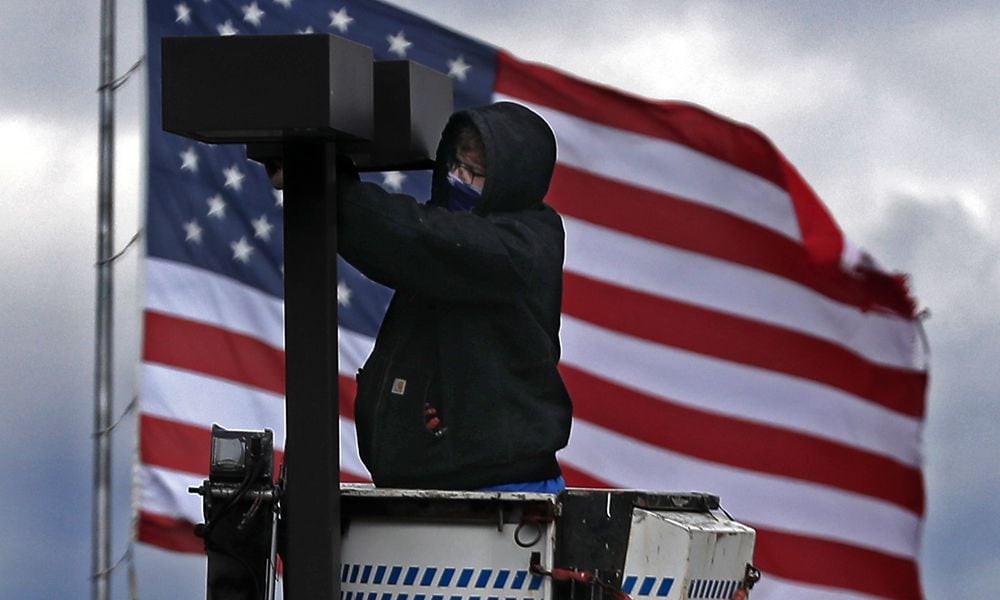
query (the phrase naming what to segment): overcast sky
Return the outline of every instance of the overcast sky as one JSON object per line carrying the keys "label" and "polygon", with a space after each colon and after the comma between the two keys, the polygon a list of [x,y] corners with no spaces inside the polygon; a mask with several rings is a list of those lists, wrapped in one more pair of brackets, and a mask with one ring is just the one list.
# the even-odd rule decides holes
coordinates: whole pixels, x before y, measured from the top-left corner
{"label": "overcast sky", "polygon": [[[926,326],[932,349],[929,413],[924,435],[929,503],[921,555],[926,597],[992,597],[1000,587],[1000,480],[998,476],[1000,328],[996,299],[1000,290],[1000,35],[1000,4],[993,2],[608,2],[451,2],[426,0],[398,3],[517,55],[646,96],[695,102],[760,129],[779,146],[826,202],[850,238],[890,268],[911,273],[914,292],[931,314]],[[0,233],[4,293],[0,297],[0,403],[5,430],[0,442],[7,489],[0,513],[0,596],[23,599],[82,598],[89,595],[96,207],[99,2],[79,0],[6,1],[0,21]],[[140,226],[140,146],[143,81],[135,78],[117,95],[117,246],[122,247]],[[120,411],[132,397],[138,349],[139,252],[135,247],[116,266],[116,408]],[[204,584],[198,560],[143,548],[137,555],[142,598],[202,597]],[[115,436],[115,558],[126,549],[133,422],[127,418]],[[143,51],[141,2],[119,4],[118,71],[123,73]],[[125,597],[125,571],[115,571],[115,597]]]}

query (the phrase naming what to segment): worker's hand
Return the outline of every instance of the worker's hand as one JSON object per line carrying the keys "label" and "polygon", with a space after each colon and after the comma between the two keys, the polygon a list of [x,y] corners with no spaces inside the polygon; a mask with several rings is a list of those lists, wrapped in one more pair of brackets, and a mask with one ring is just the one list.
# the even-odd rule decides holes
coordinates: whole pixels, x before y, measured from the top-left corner
{"label": "worker's hand", "polygon": [[279,158],[273,158],[264,160],[264,165],[271,183],[274,189],[281,190],[283,189],[283,161]]}
{"label": "worker's hand", "polygon": [[[279,158],[270,158],[263,161],[265,168],[272,186],[278,190],[283,190],[283,161]],[[336,163],[337,173],[338,180],[347,181],[359,181],[359,176],[356,168],[351,158],[344,155],[338,155]]]}
{"label": "worker's hand", "polygon": [[267,171],[267,175],[271,182],[271,186],[278,190],[285,188],[285,172],[284,165],[280,158],[270,158],[264,161],[264,167]]}
{"label": "worker's hand", "polygon": [[355,182],[360,180],[357,168],[352,158],[346,155],[338,154],[336,161],[336,170],[337,180],[346,182],[351,181]]}

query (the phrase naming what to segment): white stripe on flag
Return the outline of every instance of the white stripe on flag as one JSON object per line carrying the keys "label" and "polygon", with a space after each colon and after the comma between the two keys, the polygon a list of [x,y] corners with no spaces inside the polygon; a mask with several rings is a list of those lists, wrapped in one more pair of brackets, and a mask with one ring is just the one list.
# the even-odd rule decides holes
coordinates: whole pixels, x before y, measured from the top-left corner
{"label": "white stripe on flag", "polygon": [[875,362],[910,369],[916,368],[913,346],[915,332],[912,322],[903,318],[867,312],[834,301],[808,288],[774,275],[703,255],[653,242],[569,217],[563,217],[566,233],[566,270],[616,285],[800,332],[835,343]]}
{"label": "white stripe on flag", "polygon": [[[283,329],[283,303],[255,289],[207,271],[152,257],[146,262],[150,291],[146,309],[244,334],[261,340],[280,350],[284,348]],[[353,376],[364,363],[375,344],[372,338],[344,328],[339,328],[339,373]],[[180,281],[176,288],[169,283],[174,280]]]}
{"label": "white stripe on flag", "polygon": [[358,369],[362,367],[374,345],[374,340],[367,336],[342,327],[337,329],[339,337],[338,344],[339,353],[338,370],[340,375],[354,377]]}
{"label": "white stripe on flag", "polygon": [[251,387],[234,383],[218,378],[156,364],[144,363],[142,369],[141,409],[143,413],[208,429],[214,422],[228,429],[261,430],[267,428],[274,432],[275,449],[283,448],[285,437],[283,397]]}
{"label": "white stripe on flag", "polygon": [[727,509],[741,520],[776,530],[835,541],[910,559],[915,558],[919,533],[920,519],[904,509],[888,503],[834,488],[712,463],[645,444],[581,420],[574,420],[570,445],[559,454],[560,459],[577,469],[592,474],[617,488],[636,489],[676,489],[706,491],[719,495]]}
{"label": "white stripe on flag", "polygon": [[563,344],[562,362],[576,367],[618,384],[677,404],[753,422],[776,426],[830,440],[889,457],[909,466],[919,466],[921,462],[919,443],[920,421],[894,412],[835,388],[807,380],[673,348],[625,335],[563,314],[561,332]]}
{"label": "white stripe on flag", "polygon": [[354,421],[340,416],[340,469],[353,474],[370,480],[371,476],[361,460],[359,454]]}
{"label": "white stripe on flag", "polygon": [[208,324],[256,338],[278,349],[284,349],[284,336],[283,329],[284,317],[283,302],[252,287],[209,271],[169,260],[147,257],[146,262],[147,296],[145,309]]}
{"label": "white stripe on flag", "polygon": [[769,573],[765,573],[753,589],[751,594],[752,600],[786,600],[790,599],[799,600],[879,600],[878,597],[847,590],[810,585],[777,577]]}
{"label": "white stripe on flag", "polygon": [[184,519],[191,523],[203,522],[202,503],[201,497],[187,492],[189,487],[200,485],[205,478],[203,475],[186,473],[146,464],[141,464],[138,471],[140,494],[140,504],[143,511],[173,519]]}
{"label": "white stripe on flag", "polygon": [[711,207],[765,227],[797,242],[801,242],[797,219],[788,194],[779,186],[754,174],[680,144],[649,136],[609,127],[544,106],[501,95],[495,95],[496,100],[507,100],[525,105],[541,115],[553,129],[558,141],[558,162],[614,180]]}

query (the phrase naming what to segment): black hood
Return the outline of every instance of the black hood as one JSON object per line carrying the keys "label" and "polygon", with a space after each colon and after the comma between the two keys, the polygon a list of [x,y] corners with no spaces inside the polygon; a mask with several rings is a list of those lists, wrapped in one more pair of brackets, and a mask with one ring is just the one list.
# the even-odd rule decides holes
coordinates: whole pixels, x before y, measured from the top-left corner
{"label": "black hood", "polygon": [[462,126],[470,125],[479,132],[484,142],[487,179],[480,202],[475,206],[474,213],[483,214],[520,210],[540,205],[547,193],[556,158],[556,142],[552,130],[540,116],[523,106],[510,102],[499,102],[488,106],[473,108],[452,114],[444,130],[437,150],[432,192],[435,203],[440,203],[448,190],[446,163],[451,156],[455,135]]}

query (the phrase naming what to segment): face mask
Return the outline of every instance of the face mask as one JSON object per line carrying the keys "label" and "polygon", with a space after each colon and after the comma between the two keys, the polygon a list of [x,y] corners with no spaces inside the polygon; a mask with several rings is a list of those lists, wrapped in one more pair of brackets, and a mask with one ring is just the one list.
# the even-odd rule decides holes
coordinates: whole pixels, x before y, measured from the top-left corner
{"label": "face mask", "polygon": [[447,179],[449,186],[447,196],[445,202],[445,207],[452,212],[467,212],[473,209],[480,199],[482,192],[482,188],[465,183],[455,176],[449,173]]}

